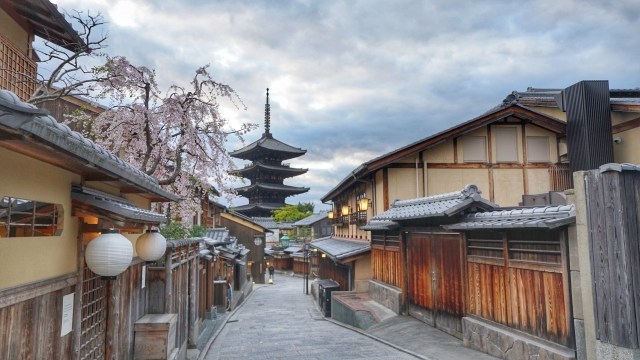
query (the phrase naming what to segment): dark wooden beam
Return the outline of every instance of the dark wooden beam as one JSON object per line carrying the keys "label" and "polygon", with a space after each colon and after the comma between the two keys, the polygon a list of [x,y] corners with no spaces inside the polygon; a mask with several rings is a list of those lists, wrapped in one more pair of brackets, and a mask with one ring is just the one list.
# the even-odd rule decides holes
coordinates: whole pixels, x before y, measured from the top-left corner
{"label": "dark wooden beam", "polygon": [[141,189],[137,187],[127,186],[120,188],[120,192],[124,194],[127,193],[137,194],[142,193],[146,193],[146,190]]}
{"label": "dark wooden beam", "polygon": [[[400,168],[415,169],[416,165],[415,163],[392,163],[386,168]],[[423,164],[419,162],[418,167],[419,168],[423,168]]]}
{"label": "dark wooden beam", "polygon": [[430,169],[520,169],[524,168],[529,169],[543,169],[548,168],[553,164],[549,163],[531,163],[527,164],[515,163],[465,163],[427,163],[427,168]]}
{"label": "dark wooden beam", "polygon": [[640,112],[640,105],[622,104],[615,104],[611,105],[611,111],[631,112]]}
{"label": "dark wooden beam", "polygon": [[83,175],[83,180],[86,182],[97,181],[101,182],[108,181],[119,181],[120,179],[108,175],[101,172],[94,172],[90,173],[87,173]]}
{"label": "dark wooden beam", "polygon": [[612,126],[612,133],[615,134],[633,129],[639,127],[640,127],[640,117],[630,120],[626,121],[622,123]]}

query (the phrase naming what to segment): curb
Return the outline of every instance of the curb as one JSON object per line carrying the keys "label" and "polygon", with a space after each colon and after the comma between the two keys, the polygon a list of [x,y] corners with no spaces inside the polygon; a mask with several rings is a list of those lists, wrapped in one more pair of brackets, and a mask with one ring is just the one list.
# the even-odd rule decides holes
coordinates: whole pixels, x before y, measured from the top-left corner
{"label": "curb", "polygon": [[353,331],[370,338],[393,348],[400,351],[408,354],[417,358],[425,360],[434,360],[434,359],[417,353],[399,346],[388,341],[367,333],[358,328],[352,326],[347,324],[345,324],[333,319],[324,317],[325,320],[334,324],[345,328]]}
{"label": "curb", "polygon": [[[226,325],[228,321],[232,318],[236,311],[246,304],[248,299],[258,290],[265,286],[261,286],[254,288],[248,296],[246,296],[242,303],[229,313],[227,315],[218,329],[211,337],[205,345],[199,355],[197,360],[203,360],[207,354],[212,344],[222,331]],[[259,284],[262,285],[264,284]]]}

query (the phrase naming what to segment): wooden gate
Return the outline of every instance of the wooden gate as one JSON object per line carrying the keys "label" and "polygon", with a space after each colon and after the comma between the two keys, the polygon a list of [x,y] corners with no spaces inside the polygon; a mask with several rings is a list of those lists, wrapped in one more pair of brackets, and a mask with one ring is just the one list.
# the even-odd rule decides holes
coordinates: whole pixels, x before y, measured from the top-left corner
{"label": "wooden gate", "polygon": [[82,296],[81,303],[82,310],[81,315],[81,336],[80,359],[104,359],[106,350],[106,342],[108,311],[108,281],[102,280],[100,276],[91,271],[88,267],[83,268]]}
{"label": "wooden gate", "polygon": [[407,253],[409,272],[409,314],[431,325],[457,337],[462,337],[462,328],[461,319],[464,314],[462,278],[461,243],[459,233],[441,233],[413,232],[408,234],[407,243]]}

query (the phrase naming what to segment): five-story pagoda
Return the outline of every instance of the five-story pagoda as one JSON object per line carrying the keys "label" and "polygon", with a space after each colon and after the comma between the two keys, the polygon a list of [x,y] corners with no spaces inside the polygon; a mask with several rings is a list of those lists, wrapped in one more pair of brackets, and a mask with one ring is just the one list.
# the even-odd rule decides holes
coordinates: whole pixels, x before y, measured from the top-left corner
{"label": "five-story pagoda", "polygon": [[293,147],[274,139],[270,131],[270,115],[269,94],[267,88],[267,100],[265,106],[265,131],[260,139],[240,149],[230,153],[231,157],[252,161],[242,169],[235,170],[234,174],[241,176],[250,180],[250,184],[235,189],[239,195],[249,199],[249,204],[235,207],[235,211],[251,217],[266,217],[271,216],[271,212],[287,205],[284,201],[286,197],[304,193],[310,190],[306,187],[296,187],[283,184],[284,179],[307,173],[307,169],[292,168],[282,161],[305,155],[306,150]]}

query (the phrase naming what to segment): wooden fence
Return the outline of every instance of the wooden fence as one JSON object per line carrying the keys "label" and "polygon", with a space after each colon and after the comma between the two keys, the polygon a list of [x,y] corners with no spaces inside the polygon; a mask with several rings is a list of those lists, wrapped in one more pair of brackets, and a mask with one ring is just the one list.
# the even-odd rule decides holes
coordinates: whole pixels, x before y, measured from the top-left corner
{"label": "wooden fence", "polygon": [[502,233],[486,231],[471,231],[466,233],[465,242],[467,264],[466,269],[466,293],[467,314],[478,316],[571,348],[574,346],[569,286],[567,244],[565,230],[548,231],[547,230],[510,230]]}
{"label": "wooden fence", "polygon": [[587,171],[586,182],[587,210],[590,233],[592,278],[594,282],[593,292],[596,338],[603,342],[634,349],[640,348],[640,224],[638,206],[640,202],[640,171],[608,171],[601,173],[597,170]]}
{"label": "wooden fence", "polygon": [[402,281],[404,274],[400,249],[400,234],[397,232],[390,233],[384,232],[374,232],[372,236],[372,248],[371,252],[372,272],[373,279],[398,287],[402,287]]}

